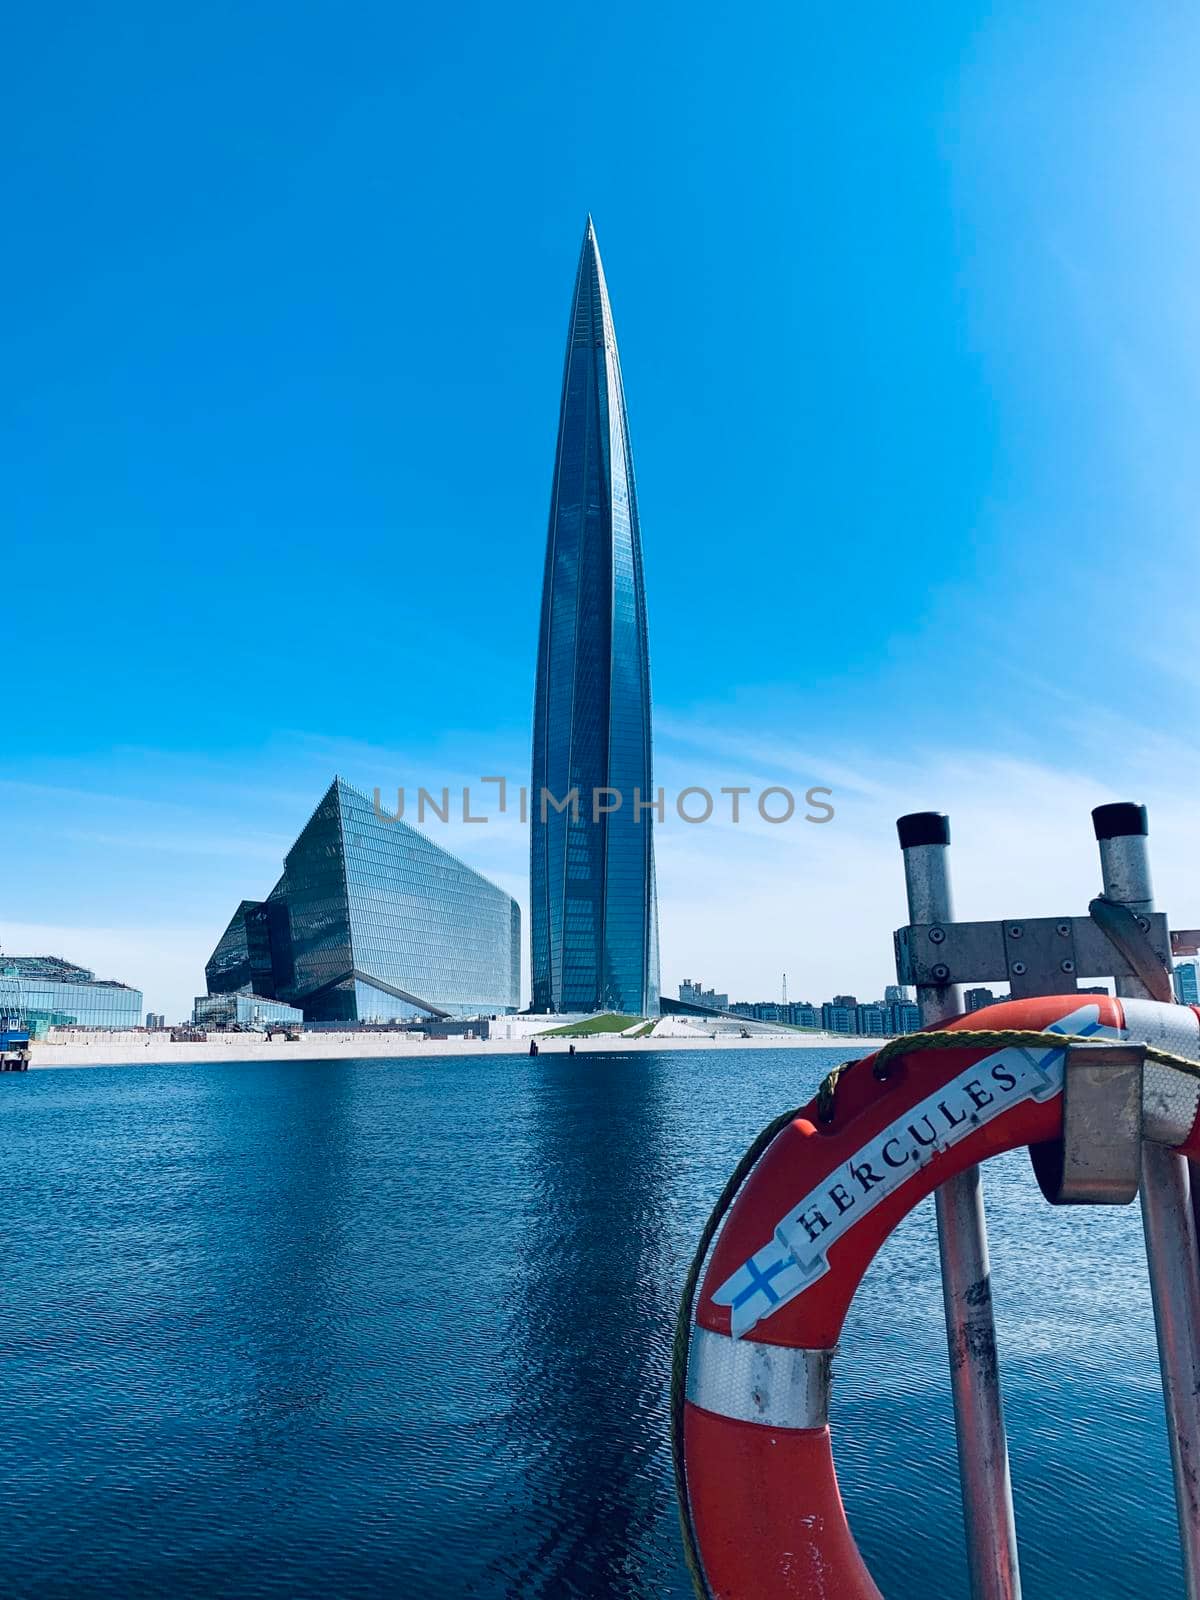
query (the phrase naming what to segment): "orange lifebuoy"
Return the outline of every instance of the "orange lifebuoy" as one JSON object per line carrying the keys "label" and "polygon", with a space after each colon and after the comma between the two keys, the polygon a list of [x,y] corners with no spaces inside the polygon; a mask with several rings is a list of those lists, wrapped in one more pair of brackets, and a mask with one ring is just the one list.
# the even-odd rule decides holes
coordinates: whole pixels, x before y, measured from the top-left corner
{"label": "orange lifebuoy", "polygon": [[[884,1239],[914,1206],[948,1178],[994,1155],[1061,1135],[1064,1048],[964,1045],[962,1049],[913,1049],[892,1063],[883,1082],[872,1071],[873,1055],[848,1069],[838,1086],[835,1116],[822,1124],[815,1099],[777,1133],[754,1163],[723,1221],[697,1296],[687,1350],[679,1453],[681,1509],[698,1573],[712,1600],[881,1600],[848,1526],[835,1471],[827,1419],[831,1360],[854,1292]],[[1200,1015],[1196,1008],[1075,994],[999,1004],[945,1025],[949,1029],[1021,1030],[1137,1040],[1193,1062],[1200,1059]],[[1143,1133],[1152,1141],[1200,1158],[1200,1078],[1148,1062],[1143,1079]]]}

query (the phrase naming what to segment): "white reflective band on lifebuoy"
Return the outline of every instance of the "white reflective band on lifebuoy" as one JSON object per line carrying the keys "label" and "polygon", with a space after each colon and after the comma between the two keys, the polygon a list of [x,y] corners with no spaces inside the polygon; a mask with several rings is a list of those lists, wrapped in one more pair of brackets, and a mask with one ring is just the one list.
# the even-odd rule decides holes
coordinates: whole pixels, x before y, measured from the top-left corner
{"label": "white reflective band on lifebuoy", "polygon": [[693,1325],[687,1369],[686,1397],[694,1405],[723,1417],[786,1429],[818,1429],[827,1424],[832,1350],[774,1346],[744,1338],[736,1340],[724,1334]]}
{"label": "white reflective band on lifebuoy", "polygon": [[[1143,1088],[1143,1125],[1145,1138],[1170,1146],[1181,1144],[1191,1132],[1200,1102],[1200,1081],[1168,1067],[1147,1062],[1144,1069]],[[1172,1006],[1152,1001],[1122,998],[1120,1002],[1125,1015],[1126,1032],[1132,1040],[1155,1046],[1191,1060],[1200,1059],[1200,1023],[1191,1008],[1180,1005]]]}

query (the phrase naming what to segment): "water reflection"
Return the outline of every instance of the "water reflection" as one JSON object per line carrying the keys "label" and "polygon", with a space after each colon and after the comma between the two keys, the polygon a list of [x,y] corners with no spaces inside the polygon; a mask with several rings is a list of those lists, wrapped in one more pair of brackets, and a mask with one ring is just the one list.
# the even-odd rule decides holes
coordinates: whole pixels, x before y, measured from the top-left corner
{"label": "water reflection", "polygon": [[328,1399],[344,1353],[339,1339],[345,1304],[344,1263],[347,1229],[348,1169],[355,1159],[354,1102],[358,1074],[338,1063],[266,1066],[247,1093],[231,1095],[214,1121],[212,1160],[224,1177],[226,1214],[219,1253],[209,1254],[212,1291],[227,1309],[224,1335],[237,1357],[217,1406],[227,1409],[237,1428],[235,1449],[253,1462],[286,1448],[290,1435],[307,1432]]}
{"label": "water reflection", "polygon": [[649,1544],[662,1539],[666,1496],[661,1454],[666,1430],[665,1372],[676,1290],[671,1248],[663,1227],[663,1195],[670,1183],[660,1064],[643,1055],[590,1056],[569,1062],[544,1055],[531,1089],[526,1223],[516,1301],[508,1320],[514,1350],[511,1437],[527,1458],[521,1486],[536,1534],[504,1567],[505,1593],[517,1600],[536,1595],[644,1596]]}

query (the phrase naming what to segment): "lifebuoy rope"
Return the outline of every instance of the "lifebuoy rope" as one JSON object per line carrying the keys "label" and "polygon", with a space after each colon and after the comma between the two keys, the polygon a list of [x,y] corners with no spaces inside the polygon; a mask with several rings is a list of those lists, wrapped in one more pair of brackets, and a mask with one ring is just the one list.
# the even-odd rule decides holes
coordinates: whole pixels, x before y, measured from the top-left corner
{"label": "lifebuoy rope", "polygon": [[[689,1512],[683,1430],[686,1369],[696,1289],[708,1251],[741,1186],[771,1141],[805,1109],[800,1107],[778,1116],[757,1135],[730,1175],[705,1225],[685,1278],[673,1342],[670,1381],[670,1426],[672,1457],[685,1560],[698,1600],[713,1600],[704,1575]],[[890,1075],[883,1067],[906,1054],[929,1049],[1060,1048],[1074,1044],[1095,1046],[1095,1038],[1044,1031],[1013,1029],[985,1030],[956,1029],[914,1033],[887,1041],[872,1057],[872,1073],[881,1082]],[[818,1119],[827,1125],[836,1113],[836,1092],[841,1077],[865,1058],[854,1058],[831,1069],[817,1091]],[[1144,1059],[1200,1079],[1200,1064],[1147,1044]]]}

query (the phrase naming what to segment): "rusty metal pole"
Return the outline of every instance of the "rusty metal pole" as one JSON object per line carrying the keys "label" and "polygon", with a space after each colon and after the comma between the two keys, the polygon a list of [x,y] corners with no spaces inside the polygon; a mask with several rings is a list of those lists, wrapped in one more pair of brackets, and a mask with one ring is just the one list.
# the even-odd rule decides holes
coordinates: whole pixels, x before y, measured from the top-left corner
{"label": "rusty metal pole", "polygon": [[[935,1195],[971,1600],[1020,1600],[1021,1592],[1009,1466],[992,1307],[987,1238],[979,1167],[973,1167],[938,1187]],[[900,818],[897,825],[904,860],[910,924],[951,922],[953,909],[947,857],[950,836],[948,817],[938,813],[917,813]],[[962,1008],[959,987],[949,983],[916,987],[922,1023],[927,1026],[958,1014]]]}
{"label": "rusty metal pole", "polygon": [[[1144,1144],[1140,1198],[1175,1487],[1187,1600],[1200,1600],[1200,1276],[1189,1164],[1185,1159],[1155,1144]],[[1101,860],[1104,896],[1138,914],[1154,911],[1154,901],[1147,846],[1148,822],[1145,807],[1127,802],[1097,807],[1092,814]],[[1148,998],[1149,990],[1138,977],[1116,979],[1117,996]]]}

